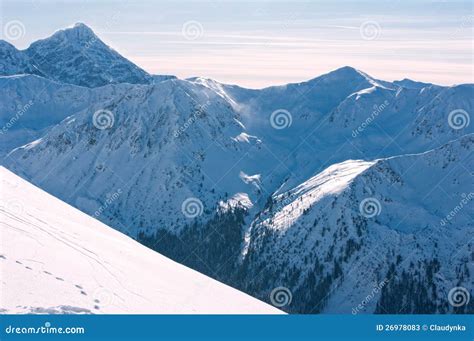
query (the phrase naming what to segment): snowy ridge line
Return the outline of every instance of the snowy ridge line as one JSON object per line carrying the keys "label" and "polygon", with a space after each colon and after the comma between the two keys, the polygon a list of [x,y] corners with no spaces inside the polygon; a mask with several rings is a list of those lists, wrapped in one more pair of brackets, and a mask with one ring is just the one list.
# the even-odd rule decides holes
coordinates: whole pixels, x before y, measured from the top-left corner
{"label": "snowy ridge line", "polygon": [[[0,136],[4,166],[67,203],[130,236],[171,259],[273,304],[271,294],[281,288],[288,298],[282,309],[294,313],[339,312],[350,313],[373,288],[373,283],[391,279],[361,312],[424,313],[471,312],[471,305],[456,310],[444,299],[455,284],[472,289],[472,270],[466,262],[473,250],[465,235],[471,235],[473,211],[468,204],[451,216],[472,182],[474,124],[469,124],[474,108],[474,84],[445,87],[411,81],[389,82],[379,80],[351,67],[343,67],[307,81],[254,90],[199,77],[185,80],[154,76],[152,83],[140,77],[133,65],[103,45],[87,27],[79,25],[53,35],[34,46],[40,57],[52,56],[47,75],[36,77],[0,78],[3,96],[0,102],[0,119],[10,129]],[[4,72],[30,70],[23,57],[14,47],[0,42],[0,50],[11,69]],[[88,57],[75,69],[66,64],[79,50]],[[22,118],[19,125],[10,120],[12,114]],[[91,37],[99,45],[89,48]]]}

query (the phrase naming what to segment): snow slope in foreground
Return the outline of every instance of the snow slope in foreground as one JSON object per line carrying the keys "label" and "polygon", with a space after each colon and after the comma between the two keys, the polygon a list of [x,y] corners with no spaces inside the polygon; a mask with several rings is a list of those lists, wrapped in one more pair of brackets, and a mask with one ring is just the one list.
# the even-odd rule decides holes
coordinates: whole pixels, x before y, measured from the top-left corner
{"label": "snow slope in foreground", "polygon": [[0,167],[1,188],[0,273],[1,284],[0,297],[0,312],[5,313],[221,313],[255,313],[273,314],[281,311],[254,298],[181,265],[145,247],[126,236],[90,217],[25,181],[4,168]]}

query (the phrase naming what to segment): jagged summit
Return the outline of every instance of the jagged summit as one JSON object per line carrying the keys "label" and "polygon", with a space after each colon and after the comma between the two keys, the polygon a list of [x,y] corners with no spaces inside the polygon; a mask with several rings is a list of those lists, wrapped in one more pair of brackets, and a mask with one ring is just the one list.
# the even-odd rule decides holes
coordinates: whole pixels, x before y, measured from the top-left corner
{"label": "jagged summit", "polygon": [[49,36],[38,40],[32,43],[25,51],[32,59],[36,59],[34,55],[40,49],[42,50],[49,49],[57,51],[58,47],[65,48],[71,46],[80,47],[84,49],[92,48],[96,48],[100,45],[106,46],[99,38],[90,27],[82,23],[75,23],[73,26],[58,30]]}
{"label": "jagged summit", "polygon": [[31,47],[35,45],[48,40],[61,39],[68,39],[72,41],[75,41],[79,43],[87,43],[87,39],[99,39],[92,29],[84,23],[77,23],[70,27],[65,28],[59,30],[55,32],[49,37],[34,42],[29,46]]}
{"label": "jagged summit", "polygon": [[51,79],[73,84],[89,87],[97,87],[112,83],[148,84],[152,82],[152,76],[125,58],[101,41],[89,27],[81,22],[72,27],[55,32],[52,36],[35,42],[25,51],[34,65]]}
{"label": "jagged summit", "polygon": [[98,37],[90,27],[83,23],[77,23],[71,27],[56,31],[50,36],[32,43],[26,50],[20,51],[10,44],[4,41],[0,41],[0,75],[10,75],[22,73],[31,73],[43,76],[52,80],[92,88],[110,84],[122,83],[141,84],[151,84],[155,82],[153,77],[108,46]]}

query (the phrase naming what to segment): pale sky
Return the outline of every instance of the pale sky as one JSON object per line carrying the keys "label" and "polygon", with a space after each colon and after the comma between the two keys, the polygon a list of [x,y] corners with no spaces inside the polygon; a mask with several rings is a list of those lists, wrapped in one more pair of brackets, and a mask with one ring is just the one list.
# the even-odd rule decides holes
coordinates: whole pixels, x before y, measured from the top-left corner
{"label": "pale sky", "polygon": [[[425,0],[359,1],[238,1],[212,0],[208,1],[90,0],[47,1],[43,0],[0,0],[1,39],[8,40],[20,49],[28,47],[31,42],[49,35],[59,29],[81,22],[90,26],[103,41],[147,71],[156,74],[172,74],[182,78],[200,76],[254,88],[303,81],[345,65],[353,66],[379,79],[390,80],[407,78],[447,85],[474,82],[473,67],[473,26],[474,22],[473,1],[429,1]],[[21,34],[12,40],[5,33],[6,26],[13,21],[22,23]]]}

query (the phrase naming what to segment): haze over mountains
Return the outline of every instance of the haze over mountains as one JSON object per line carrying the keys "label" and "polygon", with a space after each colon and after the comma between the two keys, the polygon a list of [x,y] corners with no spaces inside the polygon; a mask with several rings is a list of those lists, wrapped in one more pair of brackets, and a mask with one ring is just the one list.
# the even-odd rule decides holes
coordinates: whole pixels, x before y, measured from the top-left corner
{"label": "haze over mountains", "polygon": [[424,313],[473,312],[472,301],[458,307],[448,303],[451,288],[463,287],[472,293],[474,264],[473,154],[474,130],[469,121],[474,105],[474,84],[445,87],[408,80],[385,82],[347,66],[305,82],[254,90],[199,77],[183,80],[167,76],[151,76],[109,48],[83,23],[32,44],[25,52],[1,41],[0,116],[2,127],[1,140],[4,166],[53,195],[169,257],[272,304],[273,289],[284,287],[292,298],[280,309],[300,313],[336,312],[351,313],[380,283],[384,283],[360,313]]}

